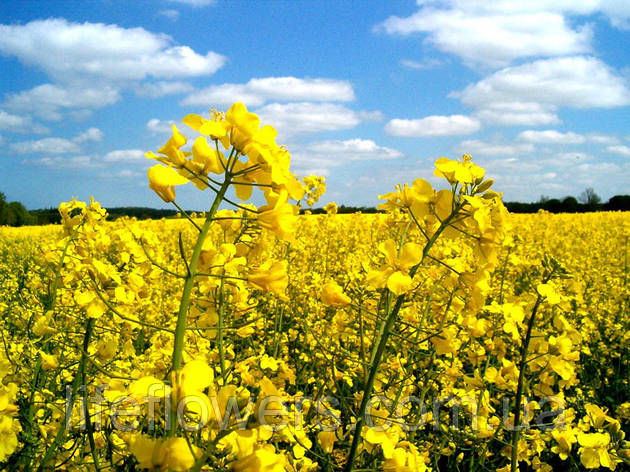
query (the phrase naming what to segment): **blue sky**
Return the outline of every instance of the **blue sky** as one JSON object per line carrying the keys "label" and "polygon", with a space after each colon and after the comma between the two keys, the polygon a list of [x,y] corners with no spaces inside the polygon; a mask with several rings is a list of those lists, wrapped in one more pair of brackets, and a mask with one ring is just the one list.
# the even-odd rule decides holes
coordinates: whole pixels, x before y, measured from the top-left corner
{"label": "blue sky", "polygon": [[[4,0],[0,5],[0,191],[31,209],[58,205],[59,201],[93,196],[107,206],[164,206],[147,185],[145,151],[155,150],[168,138],[170,122],[177,122],[188,113],[228,108],[233,101],[241,101],[279,130],[279,140],[291,150],[293,171],[300,175],[316,173],[327,176],[328,192],[322,201],[371,206],[397,183],[431,177],[434,159],[470,153],[487,170],[506,200],[536,201],[541,195],[560,198],[593,187],[603,198],[630,193],[630,4],[626,1],[533,0],[526,3],[506,0],[398,1],[161,0],[125,2],[109,0],[83,2]],[[178,201],[188,208],[204,209],[210,196],[192,188],[178,188]]]}

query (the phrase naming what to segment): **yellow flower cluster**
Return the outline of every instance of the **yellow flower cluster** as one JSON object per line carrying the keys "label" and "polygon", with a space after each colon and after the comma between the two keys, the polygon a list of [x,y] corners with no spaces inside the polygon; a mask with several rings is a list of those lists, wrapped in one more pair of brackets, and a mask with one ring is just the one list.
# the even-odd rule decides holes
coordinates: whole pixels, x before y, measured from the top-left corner
{"label": "yellow flower cluster", "polygon": [[[380,197],[382,214],[340,215],[332,202],[324,215],[298,215],[299,200],[311,205],[324,193],[324,179],[313,176],[299,180],[291,173],[289,151],[275,142],[276,132],[238,103],[224,113],[185,116],[184,123],[202,135],[190,147],[176,127],[166,145],[148,156],[160,162],[148,171],[149,185],[163,201],[176,203],[175,186],[191,183],[211,196],[206,213],[156,221],[106,220],[107,212],[95,201],[61,203],[62,226],[24,229],[0,228],[0,465],[10,470],[112,470],[264,472],[334,470],[383,470],[388,472],[622,469],[630,464],[630,359],[629,216],[621,213],[509,215],[484,171],[469,158],[436,160],[434,174],[444,180],[444,189],[419,178]],[[230,200],[231,191],[246,201],[259,186],[266,202],[261,206]]]}

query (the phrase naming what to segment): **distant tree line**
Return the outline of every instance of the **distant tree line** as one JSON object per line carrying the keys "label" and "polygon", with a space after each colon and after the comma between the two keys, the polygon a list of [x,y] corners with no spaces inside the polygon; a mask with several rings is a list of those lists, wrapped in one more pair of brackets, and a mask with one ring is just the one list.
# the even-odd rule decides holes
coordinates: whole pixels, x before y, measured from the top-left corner
{"label": "distant tree line", "polygon": [[544,195],[536,202],[532,203],[510,202],[505,202],[505,205],[510,212],[517,213],[535,213],[541,209],[553,213],[578,213],[600,211],[630,211],[630,195],[617,195],[612,197],[604,204],[600,197],[592,188],[588,188],[580,194],[578,198],[572,196],[568,196],[562,199],[550,198]]}
{"label": "distant tree line", "polygon": [[37,220],[26,209],[20,202],[7,202],[4,194],[0,191],[0,225],[17,226],[36,224]]}
{"label": "distant tree line", "polygon": [[[339,205],[337,212],[338,214],[363,213],[377,213],[380,211],[374,207],[359,206],[361,207],[351,206]],[[309,211],[313,214],[323,214],[327,212],[322,208],[315,208],[313,209],[302,209],[301,212],[302,213]]]}
{"label": "distant tree line", "polygon": [[[107,208],[108,220],[114,220],[124,216],[136,218],[140,220],[149,219],[157,219],[174,217],[178,212],[177,210],[167,209],[159,209],[144,207],[115,207],[113,208]],[[34,210],[30,213],[36,218],[36,224],[44,225],[45,224],[55,224],[60,223],[61,219],[59,212],[56,208],[49,208],[45,209]]]}
{"label": "distant tree line", "polygon": [[[630,195],[617,195],[610,198],[605,204],[592,188],[588,188],[577,198],[569,196],[562,199],[558,199],[541,196],[538,201],[533,203],[511,202],[505,202],[507,209],[514,213],[535,213],[542,209],[554,213],[578,213],[598,211],[630,211]],[[33,225],[58,224],[61,220],[58,210],[54,208],[41,209],[29,211],[19,202],[7,202],[4,194],[0,192],[0,225],[16,226]],[[143,207],[116,207],[107,209],[108,219],[113,220],[125,216],[140,219],[152,219],[171,218],[176,216],[178,211],[170,209],[159,209]],[[375,207],[339,205],[338,214],[361,213],[375,213],[379,212]],[[313,215],[325,213],[323,207],[309,210]],[[302,213],[308,210],[302,208]]]}

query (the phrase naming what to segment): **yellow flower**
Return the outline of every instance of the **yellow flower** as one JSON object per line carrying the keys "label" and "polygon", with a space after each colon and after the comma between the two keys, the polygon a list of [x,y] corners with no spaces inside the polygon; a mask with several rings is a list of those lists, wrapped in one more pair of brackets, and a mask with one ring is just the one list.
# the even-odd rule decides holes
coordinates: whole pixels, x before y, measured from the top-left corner
{"label": "yellow flower", "polygon": [[232,468],[234,472],[285,472],[284,464],[286,460],[284,456],[277,454],[273,445],[269,444],[265,444],[265,445],[256,449],[253,453],[238,460],[232,463]]}
{"label": "yellow flower", "polygon": [[337,214],[338,210],[338,207],[336,203],[334,202],[330,202],[324,206],[324,208],[325,212],[329,215],[333,215]]}
{"label": "yellow flower", "polygon": [[159,440],[140,434],[134,434],[128,439],[129,443],[129,452],[131,452],[137,461],[139,469],[152,469],[159,464],[157,454],[154,461],[154,454],[156,450],[156,445],[159,444]]}
{"label": "yellow flower", "polygon": [[179,149],[186,144],[187,138],[181,134],[175,125],[172,125],[172,129],[173,133],[171,138],[157,152],[164,155],[167,157],[157,157],[148,152],[147,157],[159,160],[167,164],[171,164],[179,167],[185,163],[185,153]]}
{"label": "yellow flower", "polygon": [[322,431],[318,433],[317,438],[319,444],[323,451],[328,454],[332,453],[334,446],[334,444],[337,440],[336,431]]}
{"label": "yellow flower", "polygon": [[420,246],[411,242],[406,243],[402,246],[399,257],[396,248],[396,243],[391,239],[389,239],[379,245],[380,252],[384,254],[386,259],[386,264],[377,270],[368,271],[367,280],[368,285],[374,288],[381,288],[386,287],[397,296],[410,290],[412,286],[412,279],[408,274],[410,269],[422,260],[422,250]]}
{"label": "yellow flower", "polygon": [[436,160],[434,175],[445,178],[452,184],[457,182],[463,184],[476,184],[481,183],[485,174],[485,170],[472,162],[470,155],[464,155],[461,162],[442,157]]}
{"label": "yellow flower", "polygon": [[579,433],[577,437],[579,443],[581,447],[578,451],[581,463],[588,469],[603,467],[611,468],[611,460],[608,451],[608,446],[610,442],[610,435],[607,433]]}
{"label": "yellow flower", "polygon": [[324,285],[321,296],[323,303],[336,308],[340,308],[349,305],[351,301],[349,297],[343,293],[343,289],[334,281],[331,280]]}
{"label": "yellow flower", "polygon": [[185,438],[178,437],[165,440],[161,445],[158,453],[162,467],[175,472],[184,472],[190,470],[195,464],[196,460],[195,455],[196,451],[196,447],[192,446],[195,450],[194,454]]}
{"label": "yellow flower", "polygon": [[226,113],[226,120],[231,126],[230,140],[235,149],[242,152],[246,146],[260,127],[260,119],[256,114],[248,112],[247,108],[243,103],[237,102],[232,105]]}
{"label": "yellow flower", "polygon": [[206,174],[210,172],[217,174],[223,173],[224,169],[221,163],[222,155],[217,152],[217,150],[210,147],[205,137],[201,136],[194,141],[192,149],[193,157],[193,162],[200,166],[201,173]]}
{"label": "yellow flower", "polygon": [[279,193],[271,192],[266,192],[265,196],[267,200],[267,204],[259,208],[260,213],[257,216],[257,220],[260,226],[272,232],[282,239],[289,239],[295,231],[297,226],[296,209],[294,205],[287,203],[289,195],[287,189],[282,189]]}
{"label": "yellow flower", "polygon": [[545,284],[539,284],[537,287],[537,291],[540,296],[544,298],[546,302],[552,305],[560,303],[561,299],[560,295],[552,284],[547,283]]}
{"label": "yellow flower", "polygon": [[422,454],[418,451],[417,447],[407,441],[401,441],[396,447],[391,457],[383,462],[383,470],[386,472],[424,472],[428,470],[426,463],[428,456],[426,453]]}
{"label": "yellow flower", "polygon": [[167,203],[175,200],[175,193],[174,186],[186,184],[190,181],[171,168],[157,164],[153,166],[148,170],[147,175],[149,179],[149,187],[157,193],[160,198]]}
{"label": "yellow flower", "polygon": [[248,275],[248,282],[255,288],[264,291],[272,293],[281,297],[284,297],[284,293],[288,284],[287,269],[288,264],[287,261],[268,261]]}
{"label": "yellow flower", "polygon": [[18,439],[16,433],[16,428],[12,419],[6,416],[0,416],[0,462],[4,462],[16,449],[18,444]]}
{"label": "yellow flower", "polygon": [[59,367],[59,363],[56,355],[49,354],[43,353],[45,352],[40,352],[40,353],[42,360],[42,368],[45,370],[49,370],[56,369]]}
{"label": "yellow flower", "polygon": [[215,119],[212,120],[206,119],[196,114],[189,114],[183,118],[182,122],[205,136],[209,136],[213,139],[221,139],[227,135],[227,122],[221,120],[219,114],[215,114]]}
{"label": "yellow flower", "polygon": [[555,453],[559,455],[562,460],[566,460],[570,454],[572,446],[576,441],[576,436],[573,430],[569,429],[561,430],[557,429],[553,429],[551,434],[553,438],[557,443],[557,445],[553,446],[551,450]]}

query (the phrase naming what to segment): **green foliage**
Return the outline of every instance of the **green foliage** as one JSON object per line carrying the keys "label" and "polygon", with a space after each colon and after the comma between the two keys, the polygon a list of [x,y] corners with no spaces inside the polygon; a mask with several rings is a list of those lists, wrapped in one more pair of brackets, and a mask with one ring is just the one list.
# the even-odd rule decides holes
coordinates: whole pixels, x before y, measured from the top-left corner
{"label": "green foliage", "polygon": [[36,219],[32,216],[20,202],[7,202],[4,194],[0,192],[0,225],[17,226],[22,226],[36,223]]}

